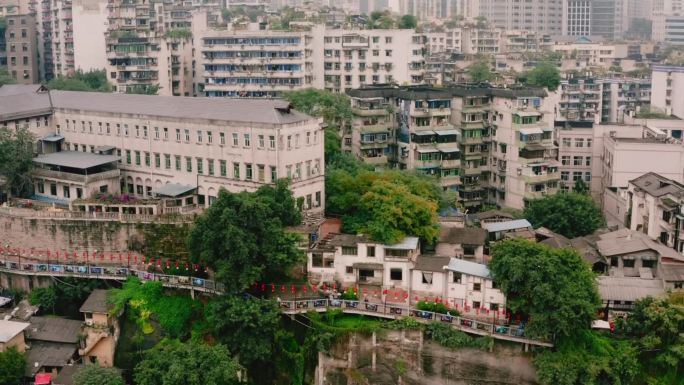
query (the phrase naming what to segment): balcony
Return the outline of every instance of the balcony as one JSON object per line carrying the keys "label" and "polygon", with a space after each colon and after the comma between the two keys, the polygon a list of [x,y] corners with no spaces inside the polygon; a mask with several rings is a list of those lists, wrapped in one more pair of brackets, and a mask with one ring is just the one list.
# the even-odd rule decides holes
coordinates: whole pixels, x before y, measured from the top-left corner
{"label": "balcony", "polygon": [[89,175],[84,175],[44,169],[38,169],[33,170],[33,176],[35,177],[59,181],[67,181],[85,184],[113,178],[119,178],[121,174],[119,169],[111,170]]}
{"label": "balcony", "polygon": [[541,199],[549,195],[553,195],[559,192],[557,188],[552,188],[554,189],[549,189],[542,191],[536,191],[534,192],[528,191],[524,193],[524,199],[527,200]]}
{"label": "balcony", "polygon": [[446,107],[442,108],[416,108],[411,112],[411,116],[416,117],[428,117],[445,116],[449,116],[451,113],[451,109]]}
{"label": "balcony", "polygon": [[459,176],[454,175],[450,175],[448,176],[444,176],[440,177],[440,185],[444,187],[447,186],[459,185],[461,183],[460,178]]}
{"label": "balcony", "polygon": [[353,107],[351,112],[355,115],[360,116],[383,116],[388,114],[389,113],[387,109],[385,108],[366,109],[364,108]]}
{"label": "balcony", "polygon": [[431,168],[438,168],[442,165],[440,160],[416,160],[415,163],[415,167],[418,168],[426,169]]}
{"label": "balcony", "polygon": [[388,158],[385,154],[381,156],[364,156],[361,158],[364,163],[374,165],[383,165],[388,163]]}
{"label": "balcony", "polygon": [[473,167],[469,168],[464,168],[463,170],[463,174],[467,176],[472,176],[479,175],[482,173],[482,169],[479,167]]}
{"label": "balcony", "polygon": [[529,173],[523,172],[522,176],[525,183],[530,184],[534,184],[551,181],[556,180],[560,180],[560,173],[559,171],[547,173],[542,173],[536,174],[530,171]]}
{"label": "balcony", "polygon": [[469,137],[463,136],[461,140],[461,143],[466,144],[480,144],[484,143],[483,137],[479,136],[473,137]]}
{"label": "balcony", "polygon": [[372,285],[382,285],[383,283],[383,278],[381,277],[377,277],[359,276],[357,281],[361,284]]}
{"label": "balcony", "polygon": [[460,167],[461,163],[462,162],[458,159],[444,160],[444,158],[441,162],[441,167],[444,168],[456,168]]}
{"label": "balcony", "polygon": [[362,125],[354,127],[360,132],[363,133],[385,133],[389,130],[387,124],[383,123],[377,123],[379,124],[367,125]]}

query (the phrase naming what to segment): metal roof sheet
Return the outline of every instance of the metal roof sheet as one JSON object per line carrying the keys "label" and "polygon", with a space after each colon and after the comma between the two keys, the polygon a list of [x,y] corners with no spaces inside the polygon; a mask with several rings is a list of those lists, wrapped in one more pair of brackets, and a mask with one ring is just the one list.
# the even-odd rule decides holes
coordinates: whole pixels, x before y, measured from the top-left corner
{"label": "metal roof sheet", "polygon": [[515,220],[508,221],[485,223],[481,226],[486,229],[488,232],[492,232],[507,231],[524,228],[532,227],[531,223],[525,219]]}
{"label": "metal roof sheet", "polygon": [[59,152],[39,155],[38,157],[34,158],[34,162],[42,164],[81,169],[85,169],[119,161],[120,157],[113,155],[104,155],[84,152],[68,151]]}
{"label": "metal roof sheet", "polygon": [[485,278],[491,278],[490,271],[486,265],[468,261],[456,258],[451,258],[448,266],[448,270],[474,276]]}
{"label": "metal roof sheet", "polygon": [[159,195],[171,197],[175,197],[183,195],[195,189],[196,187],[185,185],[173,183],[167,183],[153,192]]}
{"label": "metal roof sheet", "polygon": [[4,320],[0,320],[0,342],[5,343],[12,339],[17,335],[23,332],[23,330],[29,327],[31,325],[28,323]]}

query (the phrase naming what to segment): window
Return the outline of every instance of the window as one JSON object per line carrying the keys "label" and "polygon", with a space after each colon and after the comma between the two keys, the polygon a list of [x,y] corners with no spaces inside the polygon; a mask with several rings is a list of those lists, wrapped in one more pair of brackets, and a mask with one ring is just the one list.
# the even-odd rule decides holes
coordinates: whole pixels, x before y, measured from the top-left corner
{"label": "window", "polygon": [[587,166],[591,166],[591,159],[593,159],[589,156],[588,155],[585,159],[585,165]]}
{"label": "window", "polygon": [[388,36],[386,37],[385,38],[385,43],[387,44],[391,44],[392,42],[392,37]]}
{"label": "window", "polygon": [[581,172],[573,172],[573,181],[577,181],[582,179],[582,174],[584,174],[580,171]]}
{"label": "window", "polygon": [[220,137],[220,145],[225,145],[225,135],[222,131],[219,135]]}
{"label": "window", "polygon": [[647,268],[653,268],[655,265],[655,260],[649,259],[642,259],[642,267]]}
{"label": "window", "polygon": [[226,177],[227,175],[227,169],[226,162],[225,160],[221,160],[219,161],[220,165],[220,174],[222,177]]}
{"label": "window", "polygon": [[239,163],[233,163],[233,174],[235,179],[240,179],[240,167]]}
{"label": "window", "polygon": [[168,140],[169,131],[167,127],[165,127],[163,128],[164,136],[164,140]]}
{"label": "window", "polygon": [[592,140],[593,139],[590,138],[586,139],[586,147],[590,148],[591,146],[592,148]]}
{"label": "window", "polygon": [[473,291],[481,291],[481,283],[473,283]]}
{"label": "window", "polygon": [[136,125],[135,128],[135,136],[138,137],[140,136],[140,129],[138,125]]}
{"label": "window", "polygon": [[110,127],[110,123],[106,123],[106,134],[109,135],[110,135],[111,131]]}
{"label": "window", "polygon": [[275,136],[269,136],[269,145],[271,149],[275,149]]}
{"label": "window", "polygon": [[258,135],[258,144],[259,148],[264,148],[265,146],[265,142],[264,135]]}
{"label": "window", "polygon": [[311,141],[311,132],[307,132],[306,135],[306,145],[310,145]]}
{"label": "window", "polygon": [[258,165],[258,176],[257,174],[258,179],[260,182],[264,182],[265,180],[265,166],[263,165]]}
{"label": "window", "polygon": [[130,165],[131,163],[131,152],[130,150],[126,150],[126,163]]}
{"label": "window", "polygon": [[473,301],[472,303],[472,307],[475,309],[477,309],[481,307],[481,302],[479,301]]}
{"label": "window", "polygon": [[181,141],[181,131],[180,129],[176,129],[176,139],[177,141]]}
{"label": "window", "polygon": [[635,260],[633,259],[624,259],[623,262],[623,267],[628,268],[633,268],[635,265]]}
{"label": "window", "polygon": [[139,151],[135,151],[135,164],[138,166],[142,165],[141,164],[141,152]]}
{"label": "window", "polygon": [[165,168],[167,169],[171,169],[171,156],[168,154],[164,154],[165,162]]}
{"label": "window", "polygon": [[244,134],[244,146],[246,147],[250,147],[251,145],[251,143],[250,134]]}
{"label": "window", "polygon": [[44,184],[43,182],[39,182],[38,184],[37,182],[37,189],[38,193],[43,194],[44,194]]}
{"label": "window", "polygon": [[395,281],[401,281],[403,278],[403,273],[402,269],[398,268],[393,268],[391,269],[390,270],[390,280]]}
{"label": "window", "polygon": [[186,142],[190,142],[190,130],[188,129],[184,129],[184,134],[185,140]]}
{"label": "window", "polygon": [[213,135],[212,131],[207,131],[207,142],[209,143],[213,143]]}
{"label": "window", "polygon": [[345,268],[346,274],[353,274],[353,267],[351,266],[346,266],[346,270]]}
{"label": "window", "polygon": [[246,164],[245,165],[246,169],[245,176],[246,174],[245,179],[248,180],[252,180],[253,177],[252,172],[252,164],[248,163]]}
{"label": "window", "polygon": [[392,50],[386,50],[385,53],[386,57],[391,57],[392,55]]}
{"label": "window", "polygon": [[571,147],[571,138],[563,138],[562,141],[562,146],[565,147]]}
{"label": "window", "polygon": [[191,157],[187,157],[185,158],[186,162],[186,171],[188,172],[192,172],[192,159]]}
{"label": "window", "polygon": [[580,166],[582,165],[583,157],[581,156],[574,156],[573,159],[573,165],[576,166]]}
{"label": "window", "polygon": [[68,198],[70,198],[70,191],[69,186],[63,186],[63,197]]}
{"label": "window", "polygon": [[143,126],[143,138],[147,138],[148,136],[148,128],[147,126]]}
{"label": "window", "polygon": [[176,155],[174,156],[175,160],[175,169],[178,171],[182,170],[181,169],[181,156]]}
{"label": "window", "polygon": [[214,160],[212,159],[207,159],[208,173],[208,175],[213,176],[214,174]]}
{"label": "window", "polygon": [[233,133],[232,136],[233,142],[233,146],[238,146],[239,144],[238,134],[237,133]]}
{"label": "window", "polygon": [[684,286],[684,281],[680,281],[682,282],[675,282],[674,284],[674,288],[677,289],[682,289]]}
{"label": "window", "polygon": [[618,257],[611,257],[611,267],[618,267],[619,263],[618,261]]}
{"label": "window", "polygon": [[323,267],[323,255],[319,253],[313,253],[312,256],[312,267]]}
{"label": "window", "polygon": [[145,152],[144,156],[145,158],[145,166],[149,167],[150,165],[150,154],[149,152]]}
{"label": "window", "polygon": [[591,182],[592,178],[592,176],[591,172],[585,172],[584,179],[585,182]]}
{"label": "window", "polygon": [[354,256],[358,255],[358,250],[356,246],[342,246],[341,251],[343,256],[344,255]]}
{"label": "window", "polygon": [[490,309],[491,311],[495,311],[495,312],[499,310],[499,304],[493,303],[490,304]]}
{"label": "window", "polygon": [[277,168],[273,166],[270,167],[271,177],[271,182],[273,182],[277,181],[278,178],[277,173]]}
{"label": "window", "polygon": [[375,257],[376,255],[376,250],[375,246],[367,246],[367,256],[370,257]]}
{"label": "window", "polygon": [[199,174],[203,174],[203,159],[199,157],[197,158],[196,159],[197,169],[197,173]]}
{"label": "window", "polygon": [[50,195],[55,196],[57,196],[57,185],[55,183],[51,183],[50,186]]}
{"label": "window", "polygon": [[203,139],[203,134],[201,130],[198,130],[197,133],[197,141],[198,143],[202,143]]}
{"label": "window", "polygon": [[161,157],[159,153],[155,153],[154,155],[155,161],[155,166],[156,168],[160,168],[161,166]]}
{"label": "window", "polygon": [[433,273],[429,272],[422,272],[422,283],[424,284],[431,285],[432,283]]}
{"label": "window", "polygon": [[291,135],[288,135],[287,138],[287,148],[290,149],[291,149],[292,145],[292,139]]}
{"label": "window", "polygon": [[580,148],[584,147],[584,139],[582,138],[576,138],[575,141],[575,146],[576,148]]}
{"label": "window", "polygon": [[569,172],[567,171],[562,171],[561,174],[561,180],[564,181],[569,181]]}

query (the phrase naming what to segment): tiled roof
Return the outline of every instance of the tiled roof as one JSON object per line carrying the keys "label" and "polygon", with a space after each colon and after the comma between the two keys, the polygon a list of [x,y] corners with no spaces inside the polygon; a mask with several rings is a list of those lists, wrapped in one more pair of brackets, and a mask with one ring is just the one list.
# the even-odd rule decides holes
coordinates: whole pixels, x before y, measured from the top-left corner
{"label": "tiled roof", "polygon": [[79,335],[83,322],[81,321],[52,317],[33,317],[29,320],[31,324],[26,333],[28,339],[42,341],[66,343],[77,343]]}
{"label": "tiled roof", "polygon": [[99,313],[106,314],[112,306],[107,302],[108,295],[108,291],[101,289],[96,289],[90,294],[79,310],[80,312]]}
{"label": "tiled roof", "polygon": [[424,271],[439,272],[444,272],[444,267],[449,265],[451,259],[450,257],[421,255],[417,259],[415,265],[414,270]]}
{"label": "tiled roof", "polygon": [[463,228],[443,227],[440,234],[439,242],[453,244],[483,245],[485,244],[487,233],[487,231],[481,228],[477,228],[467,227]]}

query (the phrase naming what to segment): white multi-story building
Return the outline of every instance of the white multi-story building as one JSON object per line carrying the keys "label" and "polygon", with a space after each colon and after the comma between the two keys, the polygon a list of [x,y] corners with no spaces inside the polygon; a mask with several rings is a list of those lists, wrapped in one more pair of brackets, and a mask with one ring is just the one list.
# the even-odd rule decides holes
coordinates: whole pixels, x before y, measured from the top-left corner
{"label": "white multi-story building", "polygon": [[556,38],[548,48],[552,51],[562,54],[563,59],[569,59],[570,63],[575,67],[580,63],[585,66],[592,67],[602,67],[607,69],[614,65],[619,64],[619,60],[628,58],[629,48],[628,44],[596,42],[586,37],[570,37],[568,38]]}
{"label": "white multi-story building", "polygon": [[325,31],[323,51],[325,89],[335,92],[344,92],[349,89],[355,89],[365,85],[385,83],[410,84],[423,84],[425,58],[424,49],[424,36],[408,29],[378,30],[337,30],[333,29]]}
{"label": "white multi-story building", "polygon": [[323,88],[323,26],[318,26],[309,30],[300,32],[270,31],[208,31],[202,36],[200,61],[204,77],[203,91],[206,96],[251,97],[275,97],[283,92],[306,88]]}
{"label": "white multi-story building", "polygon": [[543,34],[556,35],[560,35],[562,31],[563,4],[564,0],[528,0],[524,2],[513,0],[480,0],[479,5],[479,16],[483,17],[492,25],[508,30],[521,30]]}
{"label": "white multi-story building", "polygon": [[652,68],[652,76],[651,80],[652,84],[651,93],[651,106],[656,108],[669,115],[673,115],[684,119],[684,67],[680,66],[672,66],[654,65]]}
{"label": "white multi-story building", "polygon": [[[121,188],[113,191],[108,187],[107,192],[126,191],[141,198],[153,197],[164,185],[170,184],[196,191],[201,205],[211,204],[221,187],[234,192],[251,191],[285,177],[291,178],[294,196],[303,199],[304,209],[322,213],[324,204],[324,175],[323,132],[318,120],[292,110],[286,102],[269,100],[233,100],[58,91],[47,92],[29,86],[0,88],[0,96],[15,100],[0,111],[0,125],[12,127],[27,126],[40,140],[43,148],[49,148],[58,155],[60,149],[70,159],[46,159],[44,164],[65,167],[62,171],[69,172],[74,168],[81,170],[118,161],[117,178]],[[35,183],[62,183],[43,191],[52,199],[63,202],[79,197],[75,187],[65,194],[62,185],[70,186],[69,179],[60,179],[64,174],[52,167]],[[104,156],[105,163],[90,158]]]}

